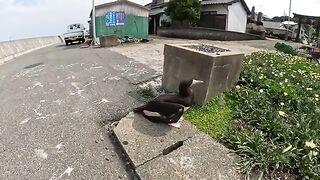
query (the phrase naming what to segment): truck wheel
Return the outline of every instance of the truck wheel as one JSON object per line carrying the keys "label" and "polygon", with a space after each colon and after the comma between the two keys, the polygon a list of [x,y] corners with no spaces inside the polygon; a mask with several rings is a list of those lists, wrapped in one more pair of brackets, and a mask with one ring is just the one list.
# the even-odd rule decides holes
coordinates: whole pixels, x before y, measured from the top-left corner
{"label": "truck wheel", "polygon": [[66,46],[70,45],[69,44],[69,41],[65,41]]}
{"label": "truck wheel", "polygon": [[85,39],[83,39],[82,38],[81,43],[84,43],[85,41]]}

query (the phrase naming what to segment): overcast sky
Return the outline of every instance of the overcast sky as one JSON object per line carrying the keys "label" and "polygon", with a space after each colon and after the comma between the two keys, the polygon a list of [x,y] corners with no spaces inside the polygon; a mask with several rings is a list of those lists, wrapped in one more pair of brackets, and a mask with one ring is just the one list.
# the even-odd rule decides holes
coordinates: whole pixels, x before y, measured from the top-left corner
{"label": "overcast sky", "polygon": [[[92,0],[0,0],[0,41],[5,41],[9,40],[50,35],[56,35],[63,34],[66,30],[66,25],[73,23],[83,23],[87,28],[88,26],[87,22],[91,7]],[[268,16],[272,17],[277,15],[279,16],[284,14],[284,12],[288,13],[289,5],[289,0],[246,0],[247,3],[250,9],[255,4],[257,12],[261,11]],[[312,15],[320,15],[320,0],[293,0],[292,11]],[[142,4],[146,4],[152,0],[131,0],[134,2]],[[100,4],[104,2],[109,2],[113,0],[96,0],[96,4]]]}

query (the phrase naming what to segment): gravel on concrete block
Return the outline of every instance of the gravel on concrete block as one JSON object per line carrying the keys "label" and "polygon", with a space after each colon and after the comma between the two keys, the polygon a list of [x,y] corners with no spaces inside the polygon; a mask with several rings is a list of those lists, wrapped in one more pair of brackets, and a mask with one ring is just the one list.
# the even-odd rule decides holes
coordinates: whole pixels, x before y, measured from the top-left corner
{"label": "gravel on concrete block", "polygon": [[230,50],[217,47],[213,46],[214,45],[201,44],[197,44],[195,45],[188,45],[183,47],[185,47],[199,51],[205,52],[208,53],[214,53],[223,52],[230,51]]}
{"label": "gravel on concrete block", "polygon": [[229,150],[206,135],[202,134],[197,134],[192,138],[184,142],[182,146],[169,154],[161,156],[137,168],[136,171],[140,178],[144,180],[152,179],[152,180],[175,179],[184,179],[197,180],[201,179],[220,180],[239,180],[244,178],[238,173],[236,166],[237,156],[230,152]]}

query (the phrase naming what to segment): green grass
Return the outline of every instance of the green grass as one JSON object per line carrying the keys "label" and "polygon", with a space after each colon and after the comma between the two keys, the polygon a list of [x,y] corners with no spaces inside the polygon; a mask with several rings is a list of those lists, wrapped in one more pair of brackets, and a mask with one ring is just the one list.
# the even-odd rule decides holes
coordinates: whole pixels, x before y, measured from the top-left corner
{"label": "green grass", "polygon": [[218,96],[210,101],[208,104],[202,107],[200,106],[194,106],[188,110],[186,114],[183,116],[188,120],[189,120],[200,130],[206,133],[212,137],[217,138],[227,131],[228,127],[230,127],[232,118],[231,110],[228,104],[224,100],[224,96]]}

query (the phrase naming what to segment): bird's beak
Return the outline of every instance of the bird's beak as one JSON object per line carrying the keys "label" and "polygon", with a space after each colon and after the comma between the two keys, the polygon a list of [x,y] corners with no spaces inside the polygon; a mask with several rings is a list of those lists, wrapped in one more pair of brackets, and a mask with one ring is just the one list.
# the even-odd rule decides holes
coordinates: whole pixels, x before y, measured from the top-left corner
{"label": "bird's beak", "polygon": [[192,84],[190,85],[192,86],[196,84],[200,84],[205,82],[204,81],[198,80],[193,80]]}

